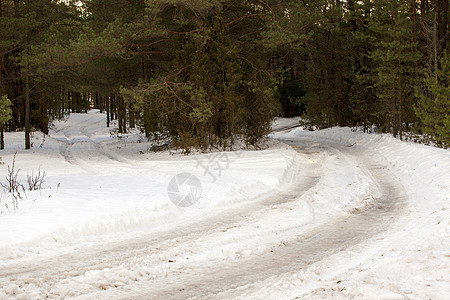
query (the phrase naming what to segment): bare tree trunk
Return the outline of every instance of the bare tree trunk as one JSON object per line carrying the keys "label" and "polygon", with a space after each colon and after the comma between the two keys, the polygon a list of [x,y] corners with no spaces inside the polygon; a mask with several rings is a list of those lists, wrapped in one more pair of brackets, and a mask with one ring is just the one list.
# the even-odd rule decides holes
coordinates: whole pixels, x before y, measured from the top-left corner
{"label": "bare tree trunk", "polygon": [[447,30],[448,18],[448,4],[449,0],[437,0],[436,10],[437,32],[438,48],[439,58],[441,58],[443,53],[446,48],[447,35],[448,29]]}
{"label": "bare tree trunk", "polygon": [[127,107],[125,102],[123,98],[124,97],[120,97],[121,99],[123,114],[123,123],[122,121],[123,128],[122,132],[125,133],[127,133]]}
{"label": "bare tree trunk", "polygon": [[0,135],[1,133],[0,141],[1,139],[0,144],[0,150],[4,150],[4,128],[3,124],[0,124]]}
{"label": "bare tree trunk", "polygon": [[434,72],[435,80],[438,81],[438,75],[437,75],[439,56],[439,50],[438,43],[439,45],[438,35],[439,37],[438,30],[438,19],[437,21],[438,15],[436,15],[434,25],[433,41],[434,53]]}
{"label": "bare tree trunk", "polygon": [[30,91],[29,80],[28,67],[26,67],[25,74],[25,90],[26,88],[25,95],[25,149],[29,149],[31,148],[30,135],[31,128],[30,121]]}
{"label": "bare tree trunk", "polygon": [[413,22],[413,34],[414,36],[417,31],[417,5],[416,0],[411,0],[411,11]]}
{"label": "bare tree trunk", "polygon": [[[30,136],[31,127],[30,122],[30,94],[29,73],[29,67],[27,64],[25,71],[25,90],[26,88],[25,95],[25,149],[30,149],[31,147]],[[28,53],[29,43],[29,28],[27,28],[26,39],[26,50]],[[27,6],[27,15],[29,12],[29,0],[27,0],[26,4]]]}
{"label": "bare tree trunk", "polygon": [[135,110],[130,108],[129,111],[129,120],[130,128],[135,128],[136,126],[135,122],[136,124],[135,118],[136,118],[135,114]]}
{"label": "bare tree trunk", "polygon": [[119,133],[126,133],[126,112],[124,104],[123,98],[119,96],[120,97],[116,97],[117,101],[118,119],[118,125]]}
{"label": "bare tree trunk", "polygon": [[79,103],[80,93],[77,91],[72,91],[73,108],[73,112],[78,113],[80,113],[80,107]]}
{"label": "bare tree trunk", "polygon": [[112,122],[115,118],[115,98],[114,96],[110,96],[109,98],[110,106],[110,119]]}
{"label": "bare tree trunk", "polygon": [[94,96],[94,108],[100,109],[99,110],[101,114],[103,110],[102,108],[100,99],[97,92],[96,92]]}
{"label": "bare tree trunk", "polygon": [[442,14],[441,27],[441,33],[440,42],[441,50],[444,51],[446,50],[448,35],[447,37],[448,31],[448,12],[449,0],[443,0]]}
{"label": "bare tree trunk", "polygon": [[[3,79],[2,75],[4,63],[3,50],[0,44],[0,98],[2,97],[3,93]],[[4,148],[4,128],[3,124],[0,124],[0,150],[3,150]],[[3,1],[1,0],[0,1],[0,17],[4,16],[3,15],[3,11],[2,9],[3,5]],[[1,27],[0,30],[0,41],[2,41],[2,36]]]}
{"label": "bare tree trunk", "polygon": [[107,127],[110,127],[110,99],[109,97],[105,97],[106,112],[107,118]]}
{"label": "bare tree trunk", "polygon": [[58,118],[60,118],[60,119],[64,116],[65,106],[65,94],[64,89],[65,88],[61,87],[61,95],[60,95],[62,100],[60,102],[60,106],[58,110],[59,111],[58,114]]}
{"label": "bare tree trunk", "polygon": [[[4,63],[3,50],[0,43],[0,97],[2,96],[3,86],[2,76],[3,68]],[[2,9],[3,5],[3,1],[1,0],[0,1],[0,19],[3,15],[3,11]],[[0,41],[2,41],[2,29],[0,26]]]}
{"label": "bare tree trunk", "polygon": [[71,109],[71,94],[70,89],[67,89],[67,105],[68,113],[70,114],[72,112]]}
{"label": "bare tree trunk", "polygon": [[398,77],[398,87],[399,91],[398,92],[399,96],[398,103],[398,124],[400,140],[403,140],[402,119],[402,93],[402,81],[401,62],[400,58],[401,54],[400,48],[399,46],[398,53],[399,74]]}

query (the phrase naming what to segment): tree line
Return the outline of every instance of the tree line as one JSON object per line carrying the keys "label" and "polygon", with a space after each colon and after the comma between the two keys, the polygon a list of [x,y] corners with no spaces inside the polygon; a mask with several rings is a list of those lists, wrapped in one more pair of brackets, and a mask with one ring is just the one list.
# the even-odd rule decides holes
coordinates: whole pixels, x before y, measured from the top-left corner
{"label": "tree line", "polygon": [[25,148],[30,149],[30,134],[34,129],[47,133],[50,123],[73,112],[83,112],[93,106],[107,113],[107,125],[117,119],[120,134],[138,126],[148,138],[169,140],[172,145],[188,151],[193,148],[206,150],[213,148],[229,149],[238,141],[257,147],[259,142],[269,131],[273,116],[302,116],[303,125],[318,128],[334,126],[360,126],[367,130],[389,132],[402,139],[408,134],[418,134],[424,139],[443,147],[450,146],[450,92],[449,88],[450,58],[448,51],[448,0],[308,0],[286,1],[258,0],[81,0],[0,0],[0,111],[1,147],[4,148],[3,131],[25,130]]}

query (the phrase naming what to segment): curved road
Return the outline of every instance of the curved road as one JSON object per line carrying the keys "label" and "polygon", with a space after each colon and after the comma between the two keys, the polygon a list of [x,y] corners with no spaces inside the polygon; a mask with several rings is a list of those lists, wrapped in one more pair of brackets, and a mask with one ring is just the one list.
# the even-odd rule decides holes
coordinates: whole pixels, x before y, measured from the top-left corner
{"label": "curved road", "polygon": [[[366,150],[325,141],[303,139],[299,142],[289,142],[300,154],[309,157],[311,162],[307,170],[294,166],[290,175],[296,179],[296,184],[285,191],[272,194],[251,203],[232,208],[184,226],[161,231],[141,230],[124,237],[119,235],[106,244],[83,244],[69,247],[62,253],[38,255],[10,260],[0,264],[0,286],[12,283],[22,287],[30,286],[37,287],[50,298],[57,298],[65,294],[68,298],[87,299],[193,299],[231,298],[240,296],[255,283],[274,277],[307,269],[310,265],[347,249],[389,229],[406,205],[405,193],[401,185],[387,169],[374,163]],[[329,219],[326,224],[306,230],[295,236],[290,236],[282,246],[274,247],[235,259],[224,259],[212,258],[209,263],[183,257],[183,261],[169,260],[174,251],[184,251],[192,256],[205,257],[211,249],[202,249],[196,246],[207,240],[212,242],[224,232],[237,232],[236,239],[228,243],[243,243],[255,234],[254,230],[249,233],[248,228],[257,221],[261,222],[272,214],[273,206],[282,206],[302,199],[302,195],[317,188],[317,184],[323,175],[325,161],[328,156],[335,156],[356,165],[376,182],[379,197],[369,206],[349,214],[341,214]],[[132,280],[89,281],[89,276],[95,277],[98,272],[102,272],[103,276],[122,276]],[[62,144],[62,152],[71,163],[79,161],[69,159],[66,144]],[[226,248],[227,242],[222,239],[217,247]],[[282,235],[287,232],[275,232],[273,236]],[[85,143],[88,147],[92,150],[92,142]],[[73,281],[77,283],[76,288],[71,289]]]}

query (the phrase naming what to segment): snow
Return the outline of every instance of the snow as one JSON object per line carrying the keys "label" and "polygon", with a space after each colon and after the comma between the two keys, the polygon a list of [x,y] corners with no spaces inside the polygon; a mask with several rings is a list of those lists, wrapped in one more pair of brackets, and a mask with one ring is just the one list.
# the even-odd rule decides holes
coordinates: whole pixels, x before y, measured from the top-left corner
{"label": "snow", "polygon": [[[0,221],[0,255],[12,252],[15,256],[24,243],[30,245],[54,240],[61,241],[93,234],[101,234],[141,226],[159,225],[182,220],[187,212],[175,206],[170,202],[167,193],[167,184],[176,174],[189,171],[201,179],[203,187],[201,200],[197,208],[189,211],[189,217],[193,213],[206,214],[205,210],[218,206],[238,202],[246,201],[278,187],[283,178],[283,174],[292,162],[292,149],[278,149],[239,155],[232,153],[222,153],[229,160],[228,167],[221,161],[206,174],[203,169],[197,166],[198,156],[192,156],[139,154],[139,151],[146,152],[147,145],[140,143],[129,145],[112,137],[104,125],[106,116],[93,110],[88,115],[74,114],[66,121],[56,125],[58,131],[52,130],[41,147],[35,148],[29,152],[20,151],[16,158],[16,167],[20,170],[19,177],[22,182],[26,182],[26,174],[39,169],[46,171],[45,189],[41,191],[26,192],[28,200],[19,202],[19,210],[15,213],[4,213],[8,210],[4,206]],[[1,167],[2,175],[6,175],[7,165],[11,164],[14,153],[20,146],[22,134],[16,133],[6,136],[7,145],[1,159],[6,163]],[[36,145],[41,140],[42,136],[36,135],[34,139]]]}
{"label": "snow", "polygon": [[[353,268],[341,267],[338,262],[348,260],[348,253],[343,253],[311,268],[310,273],[327,268],[326,272],[317,285],[317,278],[308,274],[302,274],[291,279],[281,280],[282,284],[291,283],[292,296],[303,298],[343,298],[386,299],[443,299],[450,295],[450,215],[448,210],[450,201],[450,154],[448,150],[440,149],[408,142],[401,142],[388,135],[370,135],[352,131],[348,128],[334,128],[315,132],[308,132],[298,129],[281,136],[286,139],[301,139],[309,136],[318,141],[322,140],[333,141],[337,143],[367,149],[377,161],[391,170],[400,180],[408,193],[408,215],[399,217],[402,224],[384,235],[382,244],[379,240],[371,241],[361,249],[350,250]],[[305,284],[313,286],[308,289],[303,288]]]}
{"label": "snow", "polygon": [[[375,299],[445,299],[450,293],[450,220],[449,216],[450,154],[447,150],[397,140],[388,135],[366,134],[346,128],[334,128],[318,131],[306,131],[296,126],[298,119],[277,119],[266,150],[183,155],[177,152],[152,153],[149,146],[136,130],[121,137],[106,127],[106,115],[92,109],[88,114],[72,114],[67,120],[56,122],[48,135],[34,134],[32,151],[23,151],[23,133],[6,133],[6,149],[1,153],[0,178],[2,183],[16,151],[16,164],[21,182],[25,182],[27,173],[45,170],[46,178],[42,191],[27,191],[16,212],[11,209],[10,196],[3,191],[0,205],[0,299],[83,298],[142,298],[140,292],[161,290],[161,296],[168,281],[187,287],[196,280],[212,280],[207,291],[222,299],[343,299],[352,298]],[[330,230],[329,224],[338,224],[376,206],[383,193],[382,181],[369,168],[380,169],[381,176],[392,176],[397,192],[404,196],[404,203],[394,219],[379,215],[386,224],[383,229],[353,242],[345,242],[345,251],[316,248],[321,258],[296,269],[294,263],[288,272],[275,271],[268,277],[255,271],[253,283],[242,280],[241,286],[212,292],[215,285],[225,284],[212,270],[223,265],[223,274],[235,275],[233,266],[247,264],[259,259],[261,266],[284,265],[269,255],[296,249],[302,236],[313,240]],[[197,177],[201,184],[201,196],[193,206],[179,208],[169,200],[168,183],[179,173],[188,173]],[[195,296],[211,298],[206,292]]]}

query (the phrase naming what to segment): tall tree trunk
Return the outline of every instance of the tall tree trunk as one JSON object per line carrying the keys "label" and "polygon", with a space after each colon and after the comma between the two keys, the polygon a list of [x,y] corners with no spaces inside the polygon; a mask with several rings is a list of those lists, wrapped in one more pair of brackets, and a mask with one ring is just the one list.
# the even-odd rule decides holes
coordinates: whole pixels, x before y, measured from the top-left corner
{"label": "tall tree trunk", "polygon": [[[4,59],[3,54],[3,50],[0,43],[0,98],[3,94],[2,95],[3,87],[3,79],[2,75],[3,73]],[[0,19],[3,15],[3,0],[0,0]],[[2,29],[0,26],[0,42],[2,41]]]}
{"label": "tall tree trunk", "polygon": [[136,127],[135,122],[135,118],[136,118],[135,114],[135,110],[130,108],[129,111],[129,120],[130,128],[134,128]]}
{"label": "tall tree trunk", "polygon": [[448,4],[449,0],[437,0],[436,9],[437,32],[436,32],[438,44],[438,54],[439,59],[441,58],[443,53],[446,48],[447,34],[448,28],[447,30],[448,16]]}
{"label": "tall tree trunk", "polygon": [[71,100],[72,100],[71,94],[71,90],[69,88],[67,91],[67,104],[68,112],[69,114],[73,112],[73,105]]}
{"label": "tall tree trunk", "polygon": [[[0,45],[0,97],[2,96],[3,86],[3,76],[2,78],[3,70],[4,60],[2,47],[1,46],[1,42]],[[3,15],[2,8],[2,0],[0,0],[0,19]],[[2,29],[0,26],[0,42],[2,41]]]}
{"label": "tall tree trunk", "polygon": [[28,67],[26,67],[25,74],[25,149],[29,149],[31,148],[30,135],[31,128],[30,121],[30,89],[29,80]]}
{"label": "tall tree trunk", "polygon": [[115,118],[114,119],[115,113],[115,107],[114,100],[115,102],[114,96],[110,96],[109,98],[110,108],[110,119],[112,122]]}
{"label": "tall tree trunk", "polygon": [[80,113],[80,103],[79,105],[80,99],[80,93],[77,91],[72,91],[73,107],[73,111],[76,113]]}
{"label": "tall tree trunk", "polygon": [[123,123],[122,121],[123,128],[122,133],[127,133],[127,108],[125,103],[123,97],[120,97],[121,99],[123,114]]}
{"label": "tall tree trunk", "polygon": [[109,97],[105,97],[106,112],[107,118],[107,127],[110,127],[110,101]]}
{"label": "tall tree trunk", "polygon": [[440,48],[440,40],[442,36],[441,32],[442,30],[442,9],[443,5],[442,4],[444,0],[437,0],[436,9],[436,25],[437,29],[436,32],[436,37],[438,45],[438,50],[439,54],[441,52],[439,48]]}
{"label": "tall tree trunk", "polygon": [[441,47],[442,51],[445,51],[447,46],[447,42],[448,36],[447,37],[448,31],[448,12],[449,0],[443,0],[442,14],[441,27],[441,35],[440,39]]}
{"label": "tall tree trunk", "polygon": [[143,118],[144,129],[146,138],[150,138],[152,126],[151,121],[151,113],[149,105],[144,105]]}
{"label": "tall tree trunk", "polygon": [[0,124],[0,150],[4,150],[4,125],[2,124]]}
{"label": "tall tree trunk", "polygon": [[[99,109],[100,111],[100,113],[102,113],[102,109],[100,103],[98,95],[98,93],[95,93],[94,98],[94,108]],[[89,97],[92,97],[92,94],[89,94]]]}
{"label": "tall tree trunk", "polygon": [[[25,149],[30,149],[31,147],[30,136],[31,127],[30,122],[30,93],[29,72],[29,67],[27,64],[25,71],[25,90],[26,88],[25,95]],[[29,45],[29,29],[27,25],[26,42],[26,50],[28,53]],[[26,4],[27,6],[27,15],[29,12],[29,0],[27,0]]]}
{"label": "tall tree trunk", "polygon": [[[4,64],[3,50],[0,43],[0,98],[2,97],[3,93],[3,78],[2,76]],[[0,150],[4,150],[4,128],[3,124],[0,124]],[[3,0],[0,0],[0,19],[3,15]],[[0,26],[0,41],[2,41],[2,29]]]}
{"label": "tall tree trunk", "polygon": [[402,121],[402,111],[403,101],[402,88],[402,67],[400,58],[401,56],[401,51],[399,46],[398,53],[398,65],[399,69],[398,82],[398,87],[399,91],[398,92],[399,96],[398,103],[398,121],[397,119],[400,139],[401,140],[403,139],[403,135],[402,126],[403,126]]}
{"label": "tall tree trunk", "polygon": [[118,121],[118,127],[119,133],[126,133],[123,131],[124,123],[124,112],[123,101],[121,97],[117,97],[116,99],[117,99]]}
{"label": "tall tree trunk", "polygon": [[438,20],[438,16],[437,13],[435,19],[434,23],[433,42],[434,57],[433,55],[434,63],[434,72],[435,80],[438,81],[438,77],[437,72],[438,68],[439,54],[440,53],[439,48],[439,35],[438,31],[439,31],[438,27],[438,23],[437,18]]}
{"label": "tall tree trunk", "polygon": [[414,36],[417,31],[417,5],[416,0],[411,0],[411,12],[413,23],[413,34]]}

